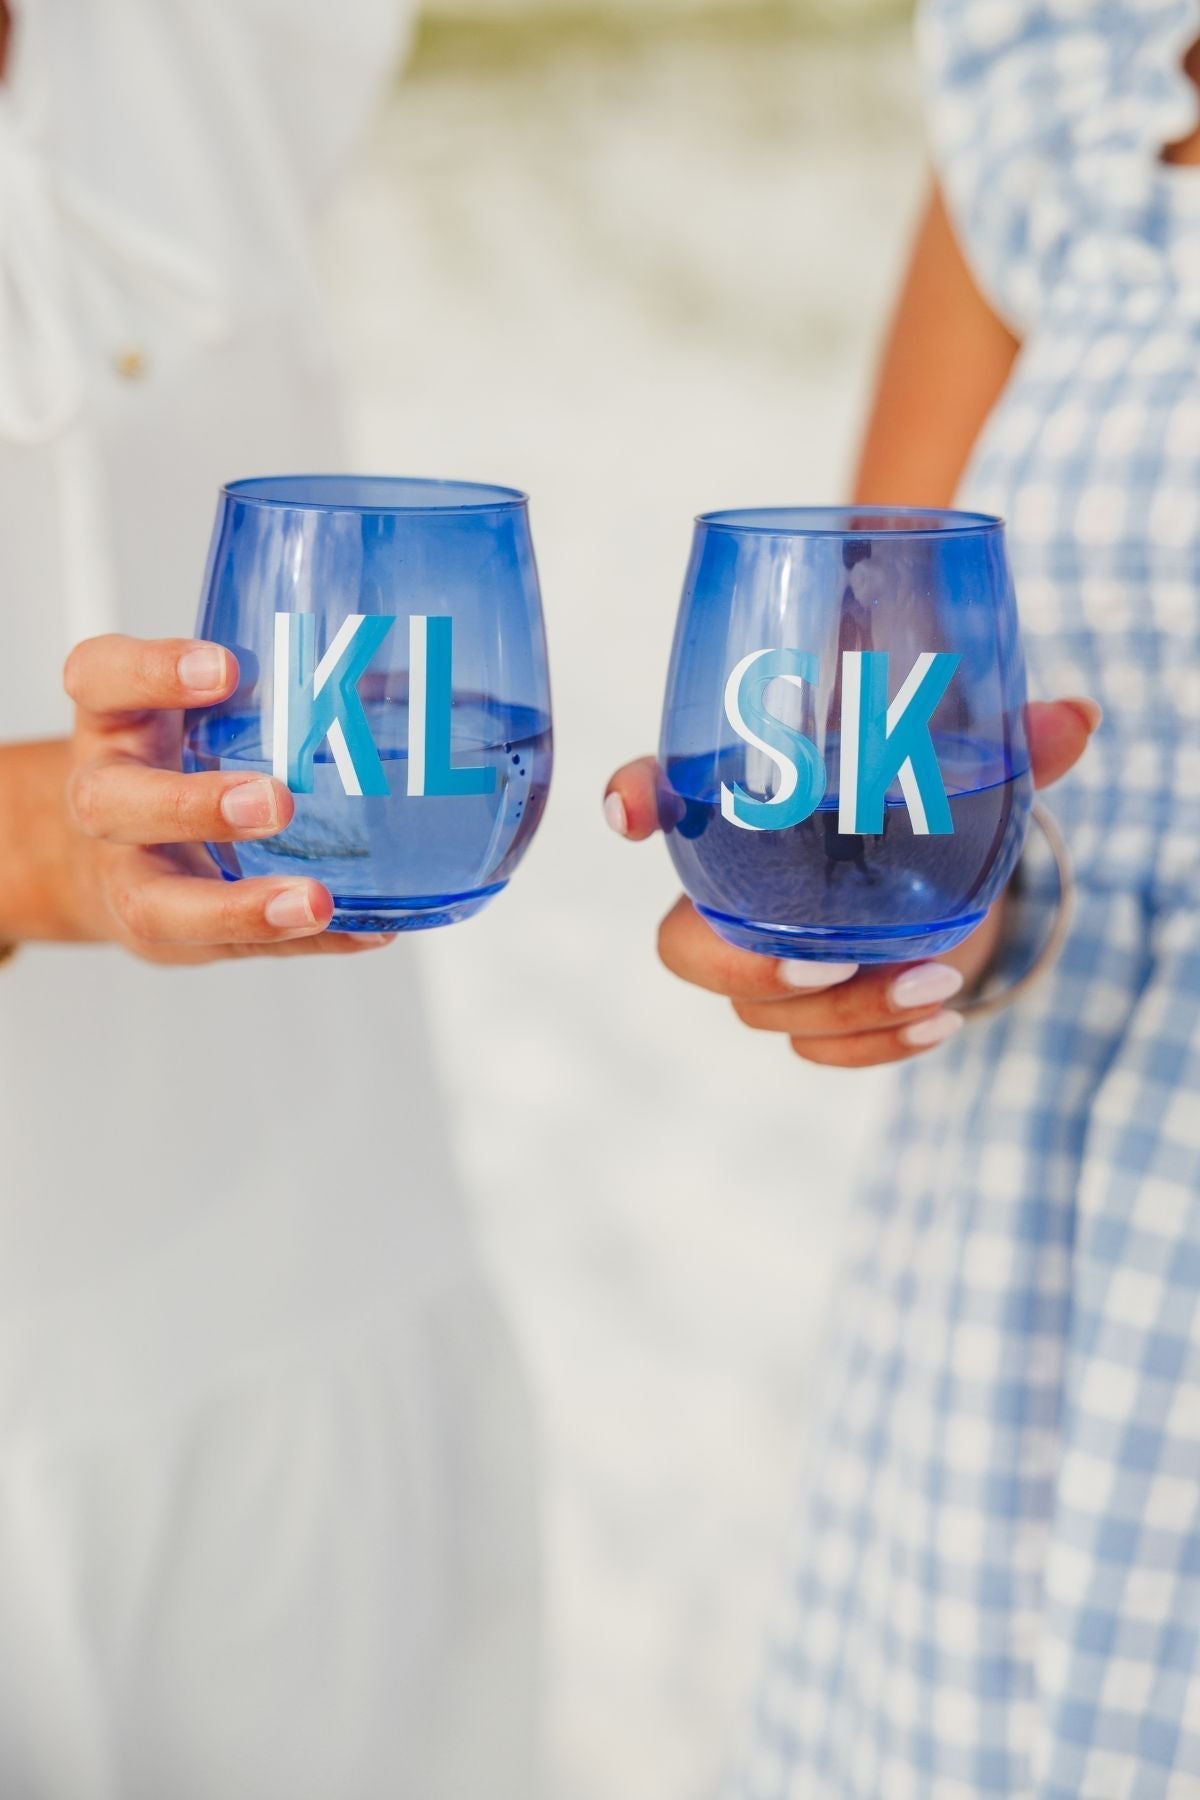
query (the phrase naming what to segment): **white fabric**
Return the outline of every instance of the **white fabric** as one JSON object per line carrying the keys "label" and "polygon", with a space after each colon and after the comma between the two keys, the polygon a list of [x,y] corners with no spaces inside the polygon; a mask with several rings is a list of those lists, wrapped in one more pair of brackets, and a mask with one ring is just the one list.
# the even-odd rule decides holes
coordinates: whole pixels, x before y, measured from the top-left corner
{"label": "white fabric", "polygon": [[[527,1418],[510,1351],[474,1262],[453,1175],[408,948],[375,961],[261,963],[164,972],[106,950],[32,948],[7,972],[0,999],[0,1791],[6,1800],[238,1800],[531,1795],[536,1638]],[[330,187],[398,53],[405,20],[393,0],[20,0],[13,63],[0,95],[0,737],[11,740],[63,731],[61,661],[74,638],[111,625],[157,636],[191,631],[217,485],[236,475],[339,465],[336,408],[308,246],[309,206]],[[118,371],[132,351],[145,371],[133,380]]]}

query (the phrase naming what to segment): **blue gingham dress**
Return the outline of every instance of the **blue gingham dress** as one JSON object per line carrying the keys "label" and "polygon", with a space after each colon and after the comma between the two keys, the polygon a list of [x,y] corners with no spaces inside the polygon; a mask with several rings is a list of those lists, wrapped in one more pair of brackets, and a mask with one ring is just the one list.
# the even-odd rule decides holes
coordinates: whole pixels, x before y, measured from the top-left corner
{"label": "blue gingham dress", "polygon": [[[1200,169],[1162,166],[1158,148],[1194,129],[1198,104],[1179,62],[1200,29],[1197,0],[931,0],[919,21],[936,159],[958,231],[981,287],[1023,340],[1014,375],[974,454],[963,498],[1007,517],[1035,695],[1096,695],[1107,719],[1081,769],[1051,793],[1081,884],[1078,920],[1059,968],[1019,1005],[908,1069],[873,1191],[857,1209],[809,1446],[795,1545],[747,1752],[731,1785],[746,1800],[951,1800],[989,1793],[1052,1800],[1179,1800],[1200,1796]],[[1036,938],[1053,898],[1035,875],[1021,904],[1020,929]]]}

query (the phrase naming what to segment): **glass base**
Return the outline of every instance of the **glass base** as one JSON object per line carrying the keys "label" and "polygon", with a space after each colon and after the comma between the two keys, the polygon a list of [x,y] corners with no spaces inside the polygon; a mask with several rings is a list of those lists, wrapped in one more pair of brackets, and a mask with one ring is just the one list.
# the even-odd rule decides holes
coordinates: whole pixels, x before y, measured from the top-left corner
{"label": "glass base", "polygon": [[477,914],[509,884],[504,882],[463,895],[400,899],[388,897],[365,899],[350,898],[334,895],[335,907],[329,930],[333,932],[364,934],[394,934],[435,929],[464,922]]}
{"label": "glass base", "polygon": [[697,905],[697,910],[721,937],[737,947],[765,956],[829,962],[852,962],[864,965],[914,962],[942,955],[964,941],[987,916],[983,911],[918,927],[820,927],[788,926],[746,920]]}

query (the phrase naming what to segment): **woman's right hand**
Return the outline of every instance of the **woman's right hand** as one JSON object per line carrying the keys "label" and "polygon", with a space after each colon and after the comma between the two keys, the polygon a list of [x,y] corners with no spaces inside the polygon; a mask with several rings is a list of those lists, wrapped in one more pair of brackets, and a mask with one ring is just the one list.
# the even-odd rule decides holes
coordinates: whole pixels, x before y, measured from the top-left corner
{"label": "woman's right hand", "polygon": [[237,687],[238,669],[235,657],[218,645],[187,640],[146,641],[115,635],[85,640],[70,653],[64,672],[66,690],[77,706],[61,826],[66,838],[56,862],[59,918],[51,935],[87,941],[113,941],[150,962],[191,964],[247,955],[353,954],[393,940],[326,933],[333,911],[332,895],[315,879],[259,878],[232,883],[223,880],[204,844],[268,839],[287,828],[295,807],[288,789],[270,776],[180,772],[184,708],[218,704]]}
{"label": "woman's right hand", "polygon": [[[664,919],[659,931],[659,956],[669,971],[684,981],[730,1000],[741,1023],[755,1031],[781,1034],[803,1060],[829,1067],[860,1068],[907,1060],[926,1053],[962,1027],[962,1014],[946,1010],[946,1002],[977,984],[991,962],[1003,932],[1003,901],[993,908],[976,931],[952,953],[919,964],[861,969],[852,964],[773,959],[732,947],[716,934],[685,896]],[[1034,784],[1042,790],[1062,778],[1079,761],[1102,718],[1098,703],[1086,698],[1028,705],[1026,722]],[[617,771],[606,790],[605,815],[613,830],[632,841],[644,841],[660,829],[659,802],[660,779],[654,758],[643,758]]]}

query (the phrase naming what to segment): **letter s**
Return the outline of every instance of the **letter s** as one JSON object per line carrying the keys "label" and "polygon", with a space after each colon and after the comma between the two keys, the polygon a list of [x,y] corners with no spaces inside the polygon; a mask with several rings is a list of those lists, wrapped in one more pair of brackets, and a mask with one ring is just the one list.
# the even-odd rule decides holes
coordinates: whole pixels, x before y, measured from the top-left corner
{"label": "letter s", "polygon": [[779,774],[779,788],[769,801],[754,799],[739,784],[721,786],[721,809],[723,818],[742,829],[764,831],[788,830],[814,814],[826,790],[826,773],[820,754],[811,740],[766,712],[763,697],[766,686],[777,677],[800,687],[806,681],[814,687],[820,678],[818,658],[802,651],[763,649],[746,656],[731,673],[725,691],[725,713],[737,736],[767,757]]}

